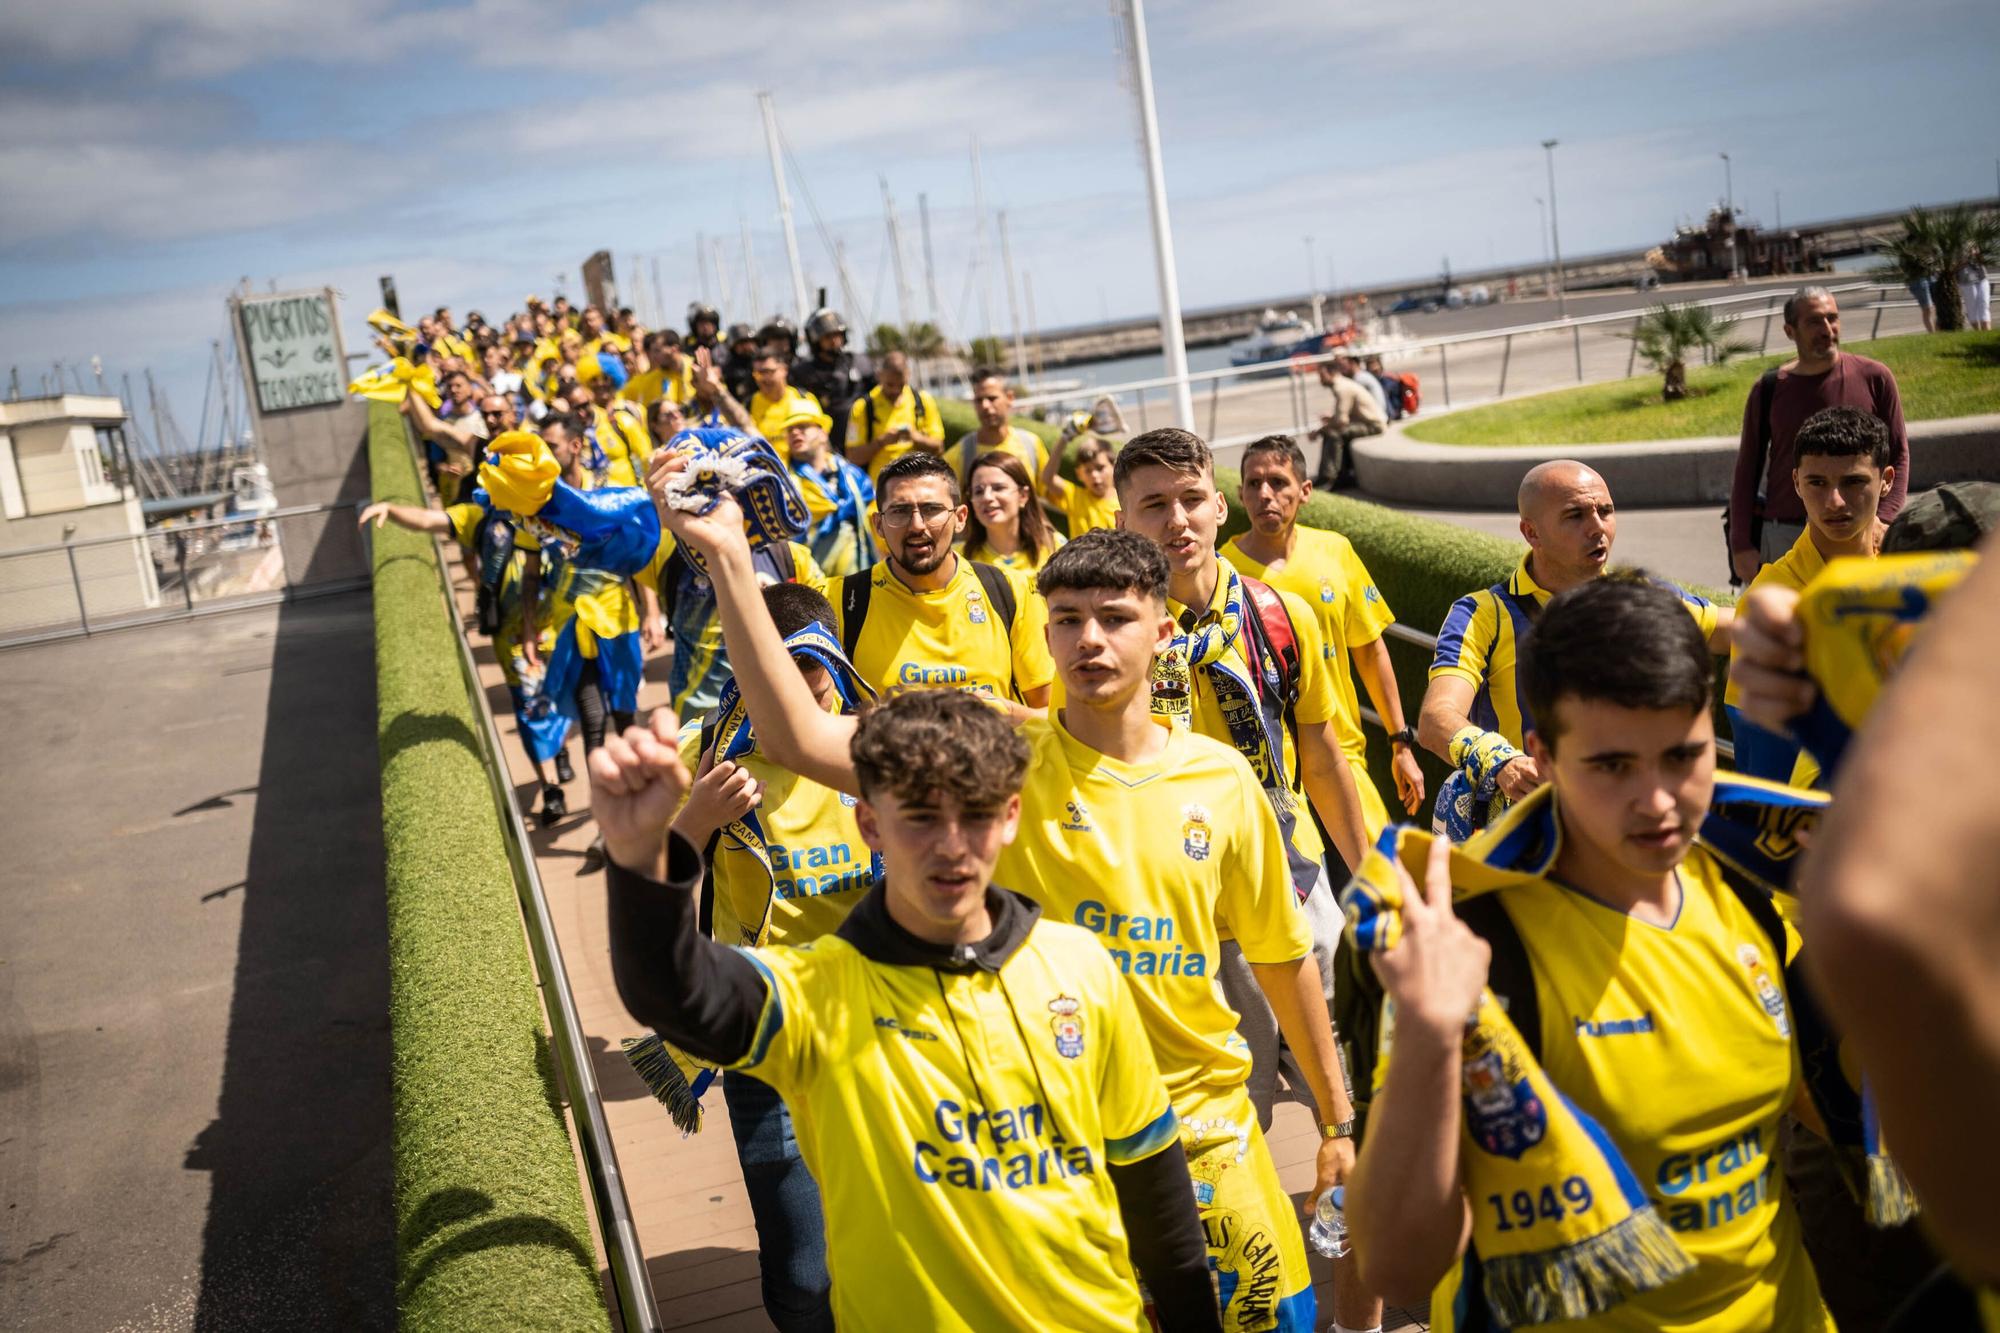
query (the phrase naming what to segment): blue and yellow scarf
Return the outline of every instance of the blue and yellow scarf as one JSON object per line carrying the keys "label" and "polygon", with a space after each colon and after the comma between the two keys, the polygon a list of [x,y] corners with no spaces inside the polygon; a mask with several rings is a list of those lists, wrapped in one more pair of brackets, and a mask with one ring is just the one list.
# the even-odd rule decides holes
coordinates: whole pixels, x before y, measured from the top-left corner
{"label": "blue and yellow scarf", "polygon": [[[1463,1127],[1461,1162],[1468,1196],[1561,1189],[1572,1176],[1585,1180],[1589,1203],[1554,1223],[1555,1244],[1539,1229],[1529,1250],[1523,1229],[1501,1231],[1490,1216],[1476,1209],[1472,1242],[1480,1257],[1486,1302],[1507,1327],[1589,1317],[1690,1272],[1692,1263],[1661,1219],[1610,1137],[1554,1085],[1489,989],[1466,1030],[1463,1052]],[[1805,1084],[1836,1148],[1857,1167],[1865,1161],[1869,1220],[1879,1226],[1894,1225],[1914,1213],[1913,1197],[1883,1150],[1869,1102],[1841,1070],[1836,1039],[1814,1006],[1794,955],[1784,966]],[[1823,795],[1721,774],[1698,840],[1730,870],[1759,889],[1785,894],[1802,845],[1798,832],[1827,805]],[[1450,857],[1455,902],[1543,878],[1555,864],[1561,842],[1553,786],[1545,786],[1510,810],[1484,838]],[[1401,936],[1402,891],[1392,865],[1397,858],[1420,883],[1432,835],[1408,825],[1386,829],[1341,898],[1351,940],[1364,951],[1392,949]],[[1385,1070],[1390,1054],[1385,1044],[1376,1072]]]}
{"label": "blue and yellow scarf", "polygon": [[1191,725],[1193,674],[1203,672],[1216,696],[1229,733],[1229,743],[1249,762],[1277,818],[1297,894],[1303,902],[1320,876],[1321,864],[1297,850],[1293,835],[1302,813],[1283,760],[1287,704],[1279,663],[1252,642],[1244,644],[1243,660],[1261,669],[1261,684],[1242,671],[1232,651],[1250,630],[1248,619],[1252,614],[1239,575],[1226,560],[1218,560],[1222,586],[1222,609],[1184,612],[1182,628],[1152,666],[1152,713],[1177,727]]}

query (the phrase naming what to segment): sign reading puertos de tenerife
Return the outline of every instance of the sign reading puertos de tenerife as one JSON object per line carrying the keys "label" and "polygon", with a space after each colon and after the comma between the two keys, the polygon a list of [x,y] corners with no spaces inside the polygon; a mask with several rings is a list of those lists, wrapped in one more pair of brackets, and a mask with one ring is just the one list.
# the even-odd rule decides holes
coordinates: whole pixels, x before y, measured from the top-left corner
{"label": "sign reading puertos de tenerife", "polygon": [[242,359],[249,372],[260,413],[337,404],[344,399],[344,360],[338,335],[334,297],[331,291],[241,297],[236,303],[242,340]]}

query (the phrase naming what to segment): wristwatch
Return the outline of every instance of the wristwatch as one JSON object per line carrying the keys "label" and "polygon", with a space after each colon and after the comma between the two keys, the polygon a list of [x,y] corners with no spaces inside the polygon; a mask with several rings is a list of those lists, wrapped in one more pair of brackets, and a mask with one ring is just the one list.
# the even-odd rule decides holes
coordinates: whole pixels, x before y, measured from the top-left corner
{"label": "wristwatch", "polygon": [[1392,746],[1402,745],[1414,748],[1417,741],[1417,733],[1413,727],[1407,726],[1400,730],[1389,734],[1388,739]]}
{"label": "wristwatch", "polygon": [[1335,1124],[1320,1124],[1319,1129],[1323,1140],[1342,1139],[1352,1138],[1355,1130],[1355,1118],[1351,1116],[1346,1119]]}

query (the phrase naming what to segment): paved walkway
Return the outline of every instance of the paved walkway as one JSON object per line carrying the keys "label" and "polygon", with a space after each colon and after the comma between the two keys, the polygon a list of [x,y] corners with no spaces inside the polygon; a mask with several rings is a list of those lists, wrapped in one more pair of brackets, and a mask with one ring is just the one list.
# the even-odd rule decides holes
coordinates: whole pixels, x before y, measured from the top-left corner
{"label": "paved walkway", "polygon": [[370,597],[356,593],[0,652],[9,695],[9,761],[0,777],[7,854],[0,872],[0,1327],[16,1330],[394,1329],[387,966]]}
{"label": "paved walkway", "polygon": [[[588,815],[588,782],[582,771],[580,738],[570,744],[578,777],[565,788],[572,814],[553,829],[534,831],[533,842],[582,1025],[606,1099],[605,1113],[627,1182],[635,1220],[663,1322],[669,1328],[721,1333],[772,1328],[761,1307],[755,1233],[721,1097],[713,1093],[704,1099],[705,1123],[700,1133],[684,1138],[622,1058],[620,1040],[642,1031],[620,1002],[610,970],[603,873],[586,854],[596,833]],[[1309,1112],[1294,1105],[1280,1108],[1269,1143],[1285,1184],[1301,1203],[1311,1183],[1318,1137]],[[488,644],[475,638],[475,655],[503,736],[503,749],[523,810],[538,802],[538,788],[517,736],[501,675]],[[650,662],[640,698],[642,714],[667,702],[664,659]],[[1322,1328],[1331,1322],[1330,1270],[1315,1257]],[[472,604],[461,569],[456,569],[461,617],[469,624]],[[1425,1324],[1402,1312],[1388,1321],[1388,1329],[1423,1329]]]}

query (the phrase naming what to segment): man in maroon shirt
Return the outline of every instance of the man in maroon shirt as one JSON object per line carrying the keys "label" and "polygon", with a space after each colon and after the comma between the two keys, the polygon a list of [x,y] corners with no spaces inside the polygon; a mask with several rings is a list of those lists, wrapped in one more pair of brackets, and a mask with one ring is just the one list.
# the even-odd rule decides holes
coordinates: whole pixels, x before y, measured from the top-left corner
{"label": "man in maroon shirt", "polygon": [[[1739,581],[1747,584],[1762,565],[1780,558],[1803,533],[1807,514],[1790,482],[1795,434],[1806,419],[1826,406],[1849,406],[1869,412],[1890,427],[1895,481],[1880,502],[1878,513],[1886,523],[1901,509],[1909,486],[1909,443],[1897,387],[1891,371],[1879,362],[1840,350],[1839,310],[1835,296],[1821,286],[1803,287],[1784,304],[1784,330],[1797,347],[1797,358],[1761,379],[1747,401],[1729,506],[1732,568]],[[1768,450],[1759,450],[1765,420],[1770,428]],[[1760,533],[1752,519],[1762,519]]]}

